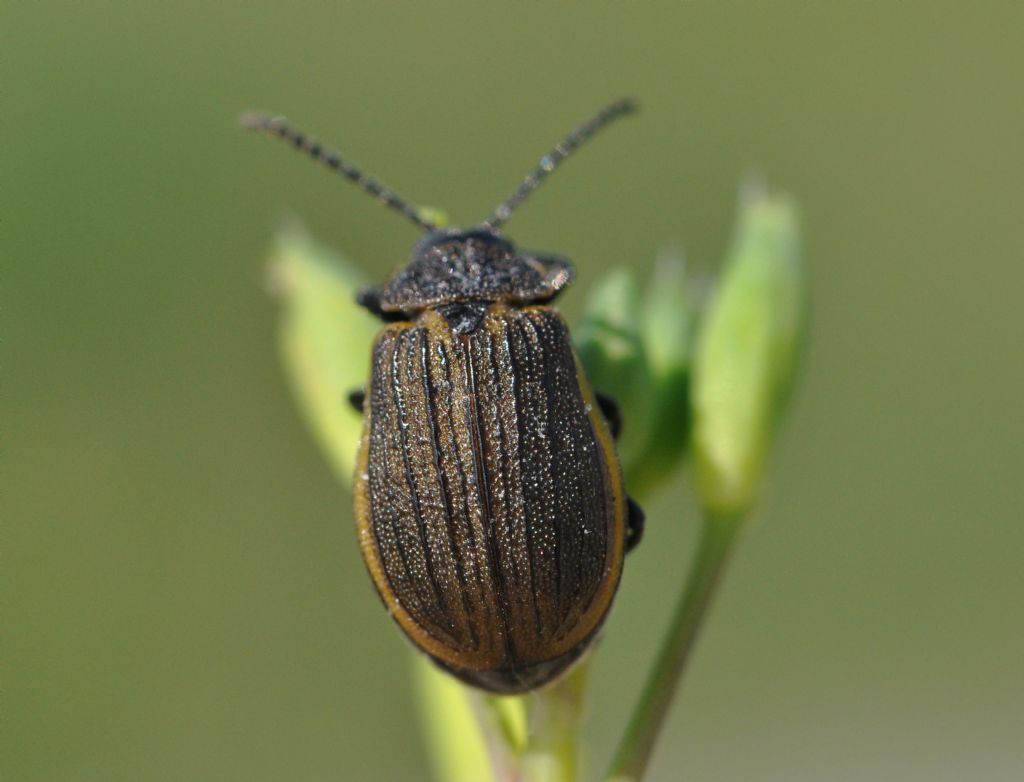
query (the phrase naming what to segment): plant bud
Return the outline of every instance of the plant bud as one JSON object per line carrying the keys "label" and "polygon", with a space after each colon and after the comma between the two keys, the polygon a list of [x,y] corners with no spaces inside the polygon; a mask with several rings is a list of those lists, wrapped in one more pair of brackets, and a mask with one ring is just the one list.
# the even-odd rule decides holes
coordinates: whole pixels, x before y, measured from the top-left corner
{"label": "plant bud", "polygon": [[702,317],[697,341],[692,392],[694,422],[692,445],[697,492],[708,513],[735,518],[745,514],[756,500],[769,446],[794,377],[806,323],[806,280],[801,256],[797,213],[794,205],[788,197],[752,192],[743,197],[732,245],[718,286]]}
{"label": "plant bud", "polygon": [[371,345],[380,325],[369,313],[355,302],[356,293],[369,284],[363,272],[353,263],[317,243],[302,228],[291,226],[280,231],[276,237],[268,274],[271,291],[281,304],[280,343],[285,370],[302,412],[315,438],[346,486],[351,485],[355,456],[362,429],[362,418],[347,401],[349,393],[363,386],[368,376]]}

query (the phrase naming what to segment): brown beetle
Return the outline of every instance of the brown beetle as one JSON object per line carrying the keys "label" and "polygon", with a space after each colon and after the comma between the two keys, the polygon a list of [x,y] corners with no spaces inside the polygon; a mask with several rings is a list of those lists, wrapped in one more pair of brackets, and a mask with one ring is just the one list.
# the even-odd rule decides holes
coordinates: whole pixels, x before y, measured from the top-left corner
{"label": "brown beetle", "polygon": [[466,682],[496,693],[518,693],[544,685],[564,671],[589,647],[607,615],[620,580],[624,555],[639,539],[644,516],[627,495],[613,440],[619,425],[614,402],[594,394],[575,355],[566,324],[549,302],[572,280],[571,264],[558,257],[521,252],[498,231],[513,209],[575,148],[614,118],[633,110],[630,101],[609,105],[568,135],[482,225],[469,229],[438,229],[416,208],[275,117],[249,116],[244,124],[281,137],[351,179],[427,231],[410,258],[381,289],[363,292],[358,301],[388,323],[374,343],[369,391],[353,398],[366,415],[354,482],[358,535],[367,567],[386,608],[412,642],[445,669]]}

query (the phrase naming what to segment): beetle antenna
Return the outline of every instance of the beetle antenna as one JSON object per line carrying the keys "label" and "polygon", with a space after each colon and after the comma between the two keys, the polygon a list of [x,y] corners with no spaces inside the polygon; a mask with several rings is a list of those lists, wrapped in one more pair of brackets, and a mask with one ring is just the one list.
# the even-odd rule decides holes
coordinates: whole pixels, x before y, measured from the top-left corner
{"label": "beetle antenna", "polygon": [[573,152],[613,120],[636,111],[637,105],[630,99],[621,99],[605,106],[592,116],[574,129],[555,147],[547,154],[541,158],[536,168],[527,175],[515,191],[481,224],[492,231],[498,230],[511,214],[540,184],[549,175]]}
{"label": "beetle antenna", "polygon": [[290,126],[284,118],[261,113],[251,112],[243,115],[240,119],[240,123],[244,128],[258,131],[280,138],[342,176],[350,180],[385,205],[397,211],[421,228],[428,231],[437,228],[436,224],[422,216],[424,210],[406,201],[377,180],[365,174],[358,168],[332,151],[324,149],[320,143],[308,137],[302,132]]}

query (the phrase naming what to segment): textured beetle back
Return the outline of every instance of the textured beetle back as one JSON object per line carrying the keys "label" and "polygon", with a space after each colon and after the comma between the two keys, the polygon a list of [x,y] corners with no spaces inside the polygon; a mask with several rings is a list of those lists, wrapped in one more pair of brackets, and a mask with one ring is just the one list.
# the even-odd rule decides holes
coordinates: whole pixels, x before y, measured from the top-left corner
{"label": "textured beetle back", "polygon": [[554,310],[544,307],[517,309],[494,305],[470,334],[454,334],[440,314],[428,310],[417,324],[396,324],[384,330],[375,345],[358,505],[360,534],[366,560],[382,598],[413,641],[447,667],[476,684],[500,691],[522,690],[564,668],[599,628],[614,595],[622,565],[625,509],[621,475],[603,423],[595,413],[576,364],[566,326]]}

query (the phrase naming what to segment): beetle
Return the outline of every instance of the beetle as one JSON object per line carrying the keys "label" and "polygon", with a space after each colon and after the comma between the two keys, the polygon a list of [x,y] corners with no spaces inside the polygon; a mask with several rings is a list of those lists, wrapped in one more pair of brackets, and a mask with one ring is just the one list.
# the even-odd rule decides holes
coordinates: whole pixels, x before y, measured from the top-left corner
{"label": "beetle", "polygon": [[569,668],[593,642],[606,617],[619,584],[625,554],[642,534],[643,512],[627,495],[614,443],[620,425],[616,404],[592,390],[573,348],[567,326],[551,301],[572,282],[572,265],[563,257],[521,250],[500,232],[506,219],[567,156],[609,122],[635,110],[629,100],[610,103],[568,134],[482,223],[469,228],[440,228],[420,209],[276,116],[247,114],[242,125],[282,139],[352,181],[424,231],[409,260],[382,287],[361,292],[356,300],[385,323],[372,348],[372,371],[367,391],[352,394],[352,402],[365,414],[354,485],[356,525],[364,561],[385,607],[411,642],[444,669],[469,684],[494,693],[516,694],[544,686]]}

